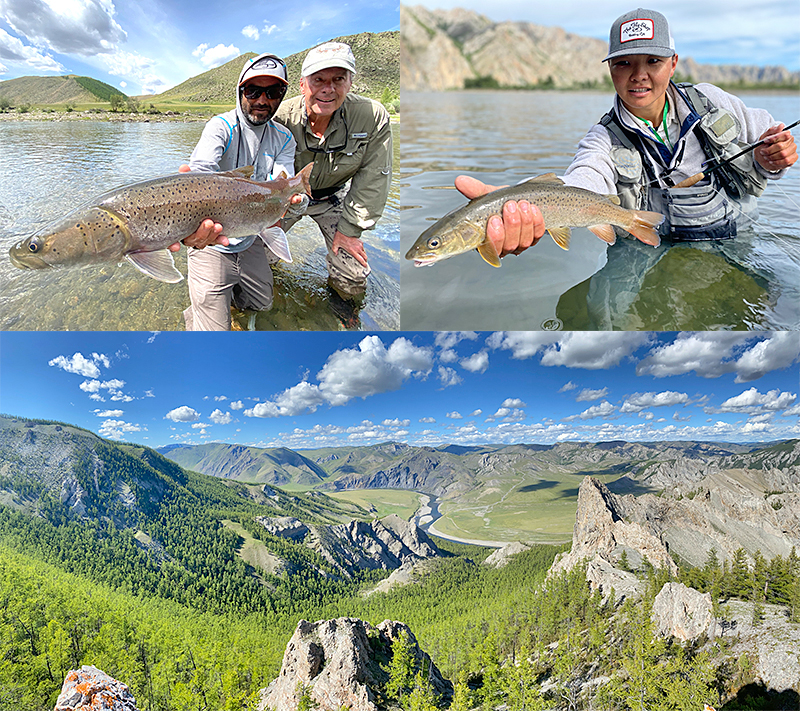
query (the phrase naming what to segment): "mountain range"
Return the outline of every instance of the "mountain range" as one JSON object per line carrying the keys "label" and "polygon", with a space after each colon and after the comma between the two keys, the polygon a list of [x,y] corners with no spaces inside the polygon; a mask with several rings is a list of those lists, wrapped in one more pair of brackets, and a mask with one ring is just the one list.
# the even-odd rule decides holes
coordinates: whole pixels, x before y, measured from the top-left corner
{"label": "mountain range", "polygon": [[[607,51],[607,41],[569,33],[558,27],[545,27],[526,22],[494,22],[477,12],[456,8],[445,10],[430,10],[421,6],[400,6],[402,48],[401,81],[404,91],[441,91],[468,88],[470,84],[502,88],[601,88],[613,90],[606,66],[602,61]],[[731,65],[720,66],[699,64],[689,57],[680,57],[676,77],[695,82],[709,82],[726,86],[772,86],[797,87],[800,83],[800,72],[790,72],[784,68]]]}
{"label": "mountain range", "polygon": [[632,443],[617,441],[593,443],[567,442],[550,445],[529,444],[465,447],[454,446],[422,447],[393,442],[364,447],[293,451],[283,448],[264,449],[230,444],[172,445],[158,449],[163,455],[184,467],[212,476],[279,485],[294,484],[332,491],[379,488],[406,489],[423,492],[445,499],[457,498],[493,479],[513,477],[540,480],[556,475],[606,474],[620,481],[617,488],[638,487],[653,491],[690,485],[711,473],[736,469],[756,470],[764,486],[771,490],[800,491],[800,441],[793,440],[760,446],[695,442],[666,442]]}

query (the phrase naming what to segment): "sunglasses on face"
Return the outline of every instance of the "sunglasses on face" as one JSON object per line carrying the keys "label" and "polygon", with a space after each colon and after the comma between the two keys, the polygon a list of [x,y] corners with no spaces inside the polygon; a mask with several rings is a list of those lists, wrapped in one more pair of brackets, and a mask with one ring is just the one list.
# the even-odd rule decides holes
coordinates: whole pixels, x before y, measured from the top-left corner
{"label": "sunglasses on face", "polygon": [[287,87],[284,85],[275,84],[265,87],[253,85],[249,85],[241,88],[241,94],[249,101],[254,101],[263,93],[267,100],[281,99],[285,95]]}

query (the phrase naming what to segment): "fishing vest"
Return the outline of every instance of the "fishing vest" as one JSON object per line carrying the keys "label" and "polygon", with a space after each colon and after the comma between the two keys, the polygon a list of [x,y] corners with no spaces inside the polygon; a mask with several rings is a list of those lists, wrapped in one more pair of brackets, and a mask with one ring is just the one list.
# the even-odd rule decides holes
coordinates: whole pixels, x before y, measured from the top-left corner
{"label": "fishing vest", "polygon": [[[756,170],[752,151],[713,172],[691,187],[676,187],[668,173],[657,177],[656,164],[665,167],[663,158],[658,150],[648,146],[640,135],[624,126],[613,108],[598,122],[609,131],[612,143],[611,156],[618,175],[617,190],[622,206],[631,209],[643,209],[662,213],[666,219],[658,229],[661,236],[676,241],[722,240],[736,237],[738,220],[742,213],[755,213],[755,198],[763,194],[767,179]],[[722,161],[734,155],[748,145],[738,140],[742,128],[735,114],[716,106],[692,84],[682,83],[673,85],[692,110],[690,127],[709,161]],[[679,138],[679,150],[683,150],[686,144]]]}

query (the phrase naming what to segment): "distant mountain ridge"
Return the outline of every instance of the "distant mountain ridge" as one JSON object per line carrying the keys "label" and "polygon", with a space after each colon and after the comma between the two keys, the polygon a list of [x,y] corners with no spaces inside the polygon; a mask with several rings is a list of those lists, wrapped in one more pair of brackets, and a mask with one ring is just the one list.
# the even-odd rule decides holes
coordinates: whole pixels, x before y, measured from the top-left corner
{"label": "distant mountain ridge", "polygon": [[534,478],[546,478],[549,472],[557,471],[574,474],[615,474],[649,490],[670,489],[690,485],[713,473],[734,469],[757,469],[767,489],[800,492],[800,440],[766,445],[744,445],[695,442],[666,442],[632,443],[619,441],[594,443],[566,442],[551,445],[521,444],[504,446],[442,447],[419,447],[393,442],[364,447],[304,450],[302,454],[281,448],[269,449],[223,444],[169,446],[158,450],[183,467],[214,476],[256,481],[260,483],[318,485],[327,490],[374,488],[392,488],[416,490],[444,498],[456,496],[494,479],[522,474]]}
{"label": "distant mountain ridge", "polygon": [[[464,89],[466,83],[479,81],[486,85],[502,87],[575,88],[612,88],[606,65],[601,62],[607,52],[607,41],[568,33],[559,27],[544,27],[526,22],[494,22],[477,12],[456,8],[449,10],[430,10],[421,6],[400,6],[402,51],[401,82],[404,90],[421,91],[438,91]],[[790,72],[784,68],[730,65],[701,65],[689,57],[680,57],[676,74],[691,81],[730,85],[734,84],[800,86],[800,72]]]}

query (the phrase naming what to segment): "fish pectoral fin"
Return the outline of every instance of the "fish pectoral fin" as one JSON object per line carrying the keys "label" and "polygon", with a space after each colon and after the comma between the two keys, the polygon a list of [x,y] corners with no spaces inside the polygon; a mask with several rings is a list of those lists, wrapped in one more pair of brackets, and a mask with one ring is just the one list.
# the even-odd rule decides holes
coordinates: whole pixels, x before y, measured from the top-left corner
{"label": "fish pectoral fin", "polygon": [[289,263],[293,263],[286,234],[278,225],[273,227],[264,229],[259,235],[268,249],[281,259]]}
{"label": "fish pectoral fin", "polygon": [[568,250],[571,236],[571,227],[555,227],[551,228],[546,228],[552,238],[558,246],[565,250]]}
{"label": "fish pectoral fin", "polygon": [[487,237],[476,249],[482,258],[491,265],[498,268],[501,267],[500,259],[492,241]]}
{"label": "fish pectoral fin", "polygon": [[176,269],[172,255],[170,251],[166,249],[148,252],[132,252],[125,255],[125,259],[132,263],[138,270],[150,277],[163,282],[170,283],[177,283],[183,280],[183,275]]}
{"label": "fish pectoral fin", "polygon": [[534,177],[524,182],[539,183],[554,183],[562,185],[564,184],[562,179],[557,176],[557,175],[553,172]]}
{"label": "fish pectoral fin", "polygon": [[605,224],[601,225],[596,225],[588,227],[589,230],[594,233],[597,237],[611,245],[613,245],[616,241],[616,234],[613,228],[610,224]]}
{"label": "fish pectoral fin", "polygon": [[227,177],[240,178],[244,178],[251,179],[254,173],[254,166],[245,166],[237,168],[233,170],[219,173],[219,175]]}

